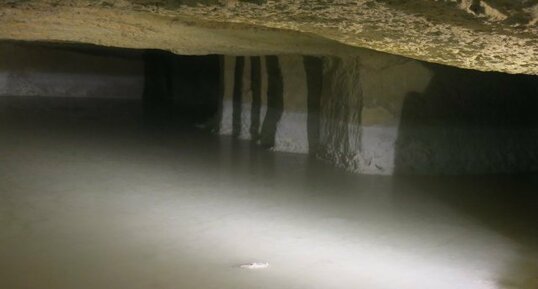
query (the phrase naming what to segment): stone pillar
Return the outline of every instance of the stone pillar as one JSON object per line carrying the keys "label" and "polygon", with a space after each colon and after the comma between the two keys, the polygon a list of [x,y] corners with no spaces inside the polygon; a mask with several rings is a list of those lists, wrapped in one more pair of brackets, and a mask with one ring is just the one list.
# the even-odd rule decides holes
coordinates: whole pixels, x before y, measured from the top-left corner
{"label": "stone pillar", "polygon": [[[307,95],[305,70],[302,56],[280,56],[250,57],[245,59],[243,64],[231,57],[226,57],[225,73],[233,75],[225,75],[226,86],[223,103],[223,113],[220,133],[231,135],[236,129],[235,136],[242,139],[249,139],[261,146],[279,151],[303,153],[308,153],[307,126]],[[239,73],[236,69],[242,69]]]}
{"label": "stone pillar", "polygon": [[353,170],[360,170],[361,160],[360,156],[361,147],[360,144],[361,136],[360,131],[362,106],[363,104],[362,91],[359,79],[359,65],[358,58],[353,57],[345,58],[334,58],[324,58],[324,62],[323,85],[321,97],[319,154],[319,157],[333,163],[338,166]]}
{"label": "stone pillar", "polygon": [[306,74],[304,64],[303,56],[295,55],[288,55],[284,56],[279,56],[279,61],[283,82],[283,112],[278,125],[275,140],[275,150],[288,152],[301,153],[308,153],[308,133],[307,126],[308,112]]}

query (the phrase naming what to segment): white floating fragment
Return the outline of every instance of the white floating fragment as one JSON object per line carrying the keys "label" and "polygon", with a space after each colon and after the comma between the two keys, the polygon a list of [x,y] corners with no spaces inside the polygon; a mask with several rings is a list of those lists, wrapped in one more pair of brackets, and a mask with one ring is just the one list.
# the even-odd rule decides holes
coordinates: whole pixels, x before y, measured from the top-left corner
{"label": "white floating fragment", "polygon": [[269,263],[267,262],[254,262],[252,263],[240,265],[240,268],[244,269],[255,270],[261,269],[265,269],[269,267]]}

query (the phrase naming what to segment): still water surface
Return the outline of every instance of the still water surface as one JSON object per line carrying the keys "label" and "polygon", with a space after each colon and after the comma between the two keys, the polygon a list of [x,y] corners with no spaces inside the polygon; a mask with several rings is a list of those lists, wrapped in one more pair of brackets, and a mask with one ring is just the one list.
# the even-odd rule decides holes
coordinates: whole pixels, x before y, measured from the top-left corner
{"label": "still water surface", "polygon": [[[137,111],[109,112],[100,103],[80,112],[68,105],[66,110],[35,110],[35,103],[30,110],[25,105],[1,109],[0,135],[0,288],[58,289],[131,288],[197,288],[212,289],[289,288],[312,289],[366,288],[371,289],[538,288],[537,176],[423,177],[381,177],[353,175],[301,155],[270,152],[224,137],[213,136],[191,129],[159,125],[142,125]],[[243,270],[240,265],[252,262],[270,263],[264,270]]]}

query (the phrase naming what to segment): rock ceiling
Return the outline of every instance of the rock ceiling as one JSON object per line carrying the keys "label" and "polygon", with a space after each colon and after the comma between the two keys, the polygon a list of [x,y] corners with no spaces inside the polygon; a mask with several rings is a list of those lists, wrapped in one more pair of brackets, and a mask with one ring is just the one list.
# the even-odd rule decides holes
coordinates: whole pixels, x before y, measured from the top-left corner
{"label": "rock ceiling", "polygon": [[431,62],[478,70],[538,75],[538,0],[332,0],[287,0],[275,1],[253,0],[120,0],[116,1],[88,0],[0,0],[0,39],[9,40],[65,42],[86,43],[118,47],[166,49],[180,54],[201,54],[218,53],[238,55],[277,53],[298,53],[324,55],[347,55],[357,53],[360,47]]}

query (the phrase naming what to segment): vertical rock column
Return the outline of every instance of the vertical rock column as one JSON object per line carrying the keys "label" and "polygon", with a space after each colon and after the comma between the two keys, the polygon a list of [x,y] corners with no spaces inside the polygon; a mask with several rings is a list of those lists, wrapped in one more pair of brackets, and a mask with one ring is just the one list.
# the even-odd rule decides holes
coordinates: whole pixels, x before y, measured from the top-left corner
{"label": "vertical rock column", "polygon": [[222,115],[220,125],[220,134],[229,135],[242,139],[249,139],[265,148],[269,148],[279,151],[303,153],[308,153],[307,122],[307,98],[306,77],[302,56],[268,56],[264,57],[225,57],[224,68],[224,94],[222,104]]}
{"label": "vertical rock column", "polygon": [[360,81],[363,94],[363,105],[361,115],[361,149],[360,153],[362,161],[358,172],[363,174],[392,175],[395,169],[396,147],[403,104],[407,95],[415,93],[422,93],[426,88],[431,78],[431,72],[417,61],[396,56],[377,53],[370,53],[360,56]]}
{"label": "vertical rock column", "polygon": [[[234,63],[225,67],[226,91],[224,101],[221,133],[232,134],[232,121],[236,137],[250,139],[265,147],[280,151],[313,154],[335,165],[360,174],[389,175],[396,174],[457,174],[531,172],[537,170],[538,124],[535,109],[538,102],[536,80],[533,76],[519,76],[463,70],[375,52],[364,52],[357,56],[337,58],[333,57],[271,56],[264,58],[248,58],[238,66]],[[232,107],[232,97],[236,102]]]}
{"label": "vertical rock column", "polygon": [[421,93],[426,88],[431,77],[431,73],[416,61],[399,57],[370,52],[366,53],[357,57],[335,58],[323,58],[323,86],[321,100],[321,109],[320,132],[318,156],[338,166],[357,173],[380,175],[392,175],[395,169],[396,145],[402,107],[405,97],[410,93]]}
{"label": "vertical rock column", "polygon": [[299,153],[308,153],[308,136],[307,121],[308,117],[307,86],[307,77],[305,71],[303,56],[294,55],[278,56],[283,82],[283,111],[282,116],[278,124],[278,128],[276,132],[274,150]]}
{"label": "vertical rock column", "polygon": [[225,56],[223,58],[221,72],[223,74],[221,78],[223,82],[222,87],[221,115],[220,118],[219,133],[225,135],[232,135],[237,138],[244,139],[249,139],[249,124],[251,103],[250,84],[250,58]]}
{"label": "vertical rock column", "polygon": [[361,158],[361,115],[363,102],[362,95],[362,91],[359,79],[359,67],[358,58],[325,58],[324,62],[323,85],[321,97],[319,150],[318,156],[323,159],[335,164],[337,166],[357,171],[359,170],[363,160]]}

